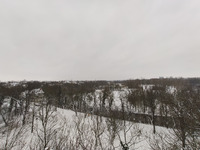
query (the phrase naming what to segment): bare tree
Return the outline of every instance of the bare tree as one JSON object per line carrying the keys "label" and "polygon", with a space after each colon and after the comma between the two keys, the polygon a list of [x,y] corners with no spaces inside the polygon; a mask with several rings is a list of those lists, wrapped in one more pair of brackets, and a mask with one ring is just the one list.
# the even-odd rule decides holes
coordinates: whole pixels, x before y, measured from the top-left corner
{"label": "bare tree", "polygon": [[[127,111],[129,110],[125,110],[125,102],[127,102],[128,97],[128,93],[124,92],[120,95],[121,106],[122,120],[121,119],[122,123],[121,126],[117,132],[118,137],[120,141],[120,144],[123,150],[129,150],[129,148],[134,147],[136,143],[137,143],[141,142],[136,140],[141,136],[141,131],[136,124],[133,123],[135,122],[128,122],[127,115]],[[123,134],[120,134],[121,133]]]}
{"label": "bare tree", "polygon": [[88,123],[87,121],[86,123],[85,117],[83,115],[79,114],[79,116],[78,114],[74,120],[75,126],[74,130],[75,128],[75,135],[73,136],[77,136],[75,138],[75,145],[74,143],[75,149],[79,149],[86,150],[86,149],[91,150],[94,148],[94,139],[92,133],[92,132]]}
{"label": "bare tree", "polygon": [[109,143],[109,148],[110,150],[115,149],[114,141],[115,141],[117,137],[117,133],[119,130],[120,124],[119,126],[119,121],[118,121],[113,117],[115,116],[111,116],[111,117],[106,119],[106,126],[107,132],[107,136]]}
{"label": "bare tree", "polygon": [[26,122],[26,118],[29,111],[30,103],[32,97],[31,96],[30,92],[29,91],[25,91],[23,97],[22,98],[24,102],[24,106],[23,115],[22,123],[24,126]]}
{"label": "bare tree", "polygon": [[94,144],[95,149],[98,147],[103,150],[103,146],[102,144],[101,137],[103,134],[105,130],[105,128],[102,123],[102,119],[100,119],[100,116],[94,116],[92,120],[93,122],[92,126],[91,127],[92,132],[95,138],[95,146]]}
{"label": "bare tree", "polygon": [[23,136],[26,131],[27,131],[27,127],[25,126],[21,126],[20,121],[22,121],[18,118],[16,118],[12,120],[12,123],[11,123],[7,126],[3,128],[0,129],[1,130],[0,135],[1,145],[0,149],[5,150],[12,150],[10,149],[15,148],[17,147],[18,149],[22,149],[25,145],[22,140],[20,140]]}
{"label": "bare tree", "polygon": [[[36,129],[36,132],[39,139],[38,143],[40,144],[40,149],[43,150],[44,150],[50,146],[53,141],[55,134],[56,136],[57,128],[56,129],[57,118],[55,114],[54,116],[55,108],[55,107],[49,104],[47,98],[45,101],[45,98],[41,105],[39,109],[38,116],[37,116],[40,122],[38,122],[38,125]],[[40,124],[41,122],[41,126]]]}

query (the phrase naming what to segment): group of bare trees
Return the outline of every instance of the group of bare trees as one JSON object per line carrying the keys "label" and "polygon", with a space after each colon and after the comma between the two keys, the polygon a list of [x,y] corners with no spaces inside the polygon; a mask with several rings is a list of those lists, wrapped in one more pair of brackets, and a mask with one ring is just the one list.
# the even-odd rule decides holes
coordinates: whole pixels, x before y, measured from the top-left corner
{"label": "group of bare trees", "polygon": [[[170,139],[175,139],[170,143],[168,140],[168,146],[172,145],[171,148],[168,147],[168,149],[173,149],[173,147],[178,146],[178,142],[179,144],[179,148],[182,147],[182,149],[200,149],[200,139],[199,135],[200,117],[199,119],[200,113],[200,90],[196,87],[186,86],[188,85],[177,86],[175,91],[171,92],[167,92],[167,86],[162,86],[154,86],[146,90],[139,89],[133,90],[130,96],[129,95],[129,100],[132,105],[137,105],[139,100],[143,108],[147,107],[150,111],[153,128],[153,133],[156,134],[155,125],[156,121],[155,119],[155,115],[160,116],[166,116],[166,128],[168,125],[168,120],[169,118],[174,121],[171,127],[173,130],[173,138]],[[171,143],[176,143],[175,146]],[[147,109],[144,109],[144,113],[146,113],[145,110]]]}
{"label": "group of bare trees", "polygon": [[[166,82],[159,82],[157,79],[153,84],[152,82],[148,88],[143,88],[141,84],[135,83],[133,87],[125,96],[120,98],[121,102],[121,113],[127,114],[127,111],[134,112],[134,111],[138,112],[143,113],[150,116],[149,118],[153,127],[153,133],[156,134],[157,116],[163,117],[164,126],[172,128],[174,136],[170,139],[176,139],[180,145],[184,149],[190,147],[194,148],[199,146],[199,136],[200,115],[199,111],[200,105],[200,96],[198,87],[189,85],[183,78],[179,80],[174,80],[170,83]],[[112,112],[111,109],[113,102],[113,93],[109,86],[105,86],[102,90],[98,98],[100,102],[99,115],[106,112]],[[80,109],[84,107],[83,94],[79,93],[73,93],[71,98],[74,102],[73,106],[74,105]],[[127,144],[126,137],[123,142],[122,140],[121,145],[125,148]],[[93,96],[94,101],[94,105],[96,105],[97,97]],[[127,100],[132,107],[125,108],[126,105],[128,107]],[[105,107],[106,102],[108,102],[108,111]],[[125,122],[126,118],[121,118]],[[173,83],[172,86],[169,84]],[[115,116],[112,117],[115,119]],[[172,120],[172,122],[169,121]]]}
{"label": "group of bare trees", "polygon": [[[114,110],[113,104],[115,100],[114,97],[113,87],[109,84],[98,82],[99,86],[92,83],[75,83],[71,84],[67,83],[64,85],[60,83],[50,84],[43,83],[42,86],[39,82],[28,84],[24,86],[5,87],[0,85],[0,99],[0,114],[6,127],[1,129],[1,133],[0,138],[2,139],[5,150],[11,149],[18,144],[22,148],[26,144],[19,140],[27,131],[31,133],[33,137],[32,144],[28,149],[39,149],[44,150],[49,148],[56,149],[62,149],[66,148],[71,149],[121,149],[126,150],[134,148],[138,140],[141,135],[141,131],[135,122],[130,119],[131,113],[140,113],[143,115],[147,115],[153,128],[153,133],[155,140],[151,140],[150,143],[152,149],[200,149],[200,89],[196,86],[191,85],[183,79],[179,80],[156,80],[148,81],[148,86],[144,88],[144,81],[127,82],[127,85],[131,87],[126,90],[121,92],[119,99],[122,107],[119,110]],[[61,123],[58,115],[57,108],[69,108],[77,112],[74,121],[74,126],[69,126],[68,120],[61,118],[64,121]],[[170,133],[164,135],[156,131],[156,125],[158,125],[158,119],[161,115],[163,123],[162,125],[169,128]],[[88,106],[87,101],[93,102],[93,107],[92,111],[97,112],[89,115],[82,115],[78,112],[89,113],[91,106]],[[32,89],[40,87],[44,92],[42,96],[35,94]],[[98,95],[95,93],[97,87],[100,89]],[[158,140],[162,141],[162,145],[154,141]],[[120,114],[120,119],[115,113]],[[109,118],[101,118],[106,115]],[[7,107],[5,104],[5,99],[7,102]]]}
{"label": "group of bare trees", "polygon": [[[0,137],[4,144],[3,150],[10,150],[14,148],[27,149],[33,150],[38,149],[38,150],[57,149],[61,150],[64,149],[83,149],[81,150],[92,149],[103,150],[107,149],[111,150],[118,149],[128,150],[128,148],[133,148],[137,142],[136,140],[140,135],[140,130],[136,128],[135,124],[130,122],[122,121],[112,118],[103,118],[97,115],[91,116],[86,116],[80,113],[71,120],[70,121],[64,115],[59,113],[55,106],[51,104],[51,99],[43,97],[42,101],[33,101],[32,97],[29,103],[29,109],[24,108],[24,113],[18,117],[16,116],[12,119],[13,123],[2,129],[8,129],[5,131],[1,130],[1,132],[5,132],[6,135],[2,134]],[[30,143],[26,143],[26,139],[24,139],[28,134],[31,139]],[[24,105],[26,108],[26,100]],[[31,97],[27,96],[26,99]],[[37,104],[32,103],[35,102],[37,102]],[[26,117],[23,117],[25,113]],[[35,108],[33,107],[35,104]]]}

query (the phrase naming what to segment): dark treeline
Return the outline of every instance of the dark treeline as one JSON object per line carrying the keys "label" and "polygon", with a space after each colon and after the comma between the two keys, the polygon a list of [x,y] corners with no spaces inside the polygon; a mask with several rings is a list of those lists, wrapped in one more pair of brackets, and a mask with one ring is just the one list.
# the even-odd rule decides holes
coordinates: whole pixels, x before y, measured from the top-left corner
{"label": "dark treeline", "polygon": [[167,86],[165,85],[172,86],[178,86],[185,85],[196,86],[200,86],[200,78],[154,78],[152,79],[140,79],[132,80],[120,81],[124,84],[130,88],[134,88],[137,87],[142,84],[149,84],[160,85]]}

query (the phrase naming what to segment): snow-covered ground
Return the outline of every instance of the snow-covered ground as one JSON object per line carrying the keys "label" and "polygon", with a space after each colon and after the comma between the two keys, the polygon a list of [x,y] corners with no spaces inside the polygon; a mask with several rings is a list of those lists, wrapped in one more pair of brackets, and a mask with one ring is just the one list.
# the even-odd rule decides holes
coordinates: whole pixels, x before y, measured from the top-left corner
{"label": "snow-covered ground", "polygon": [[[139,123],[134,123],[126,121],[125,122],[118,120],[115,121],[115,126],[111,126],[109,123],[113,121],[109,118],[102,117],[81,113],[75,113],[74,111],[62,109],[57,109],[57,111],[53,112],[50,117],[49,115],[47,129],[51,143],[54,137],[56,138],[57,144],[62,141],[66,141],[63,143],[66,147],[70,145],[74,146],[78,146],[74,149],[84,149],[84,147],[91,149],[114,149],[118,150],[122,149],[120,143],[120,139],[125,144],[125,139],[131,149],[144,150],[150,150],[149,142],[153,140],[154,136],[152,136],[152,126]],[[2,126],[0,135],[1,141],[1,149],[5,143],[6,137],[9,144],[12,140],[16,140],[12,149],[15,150],[22,149],[20,150],[38,149],[39,145],[43,141],[38,138],[40,134],[43,139],[43,130],[41,120],[37,119],[34,124],[34,131],[35,132],[31,133],[31,123],[26,125],[21,128],[20,126],[16,126],[11,132],[5,132]],[[168,133],[169,130],[163,127],[156,127],[157,133]],[[113,140],[113,146],[111,146],[114,130],[114,127],[116,127],[116,133]],[[21,133],[22,134],[16,135],[20,129]],[[48,146],[53,150],[56,148],[54,147]],[[66,150],[71,148],[67,147]],[[97,145],[94,143],[97,142]],[[79,143],[79,146],[76,144]],[[98,141],[94,140],[98,139]]]}
{"label": "snow-covered ground", "polygon": [[[111,94],[113,97],[113,101],[111,107],[112,110],[121,110],[122,106],[122,102],[125,104],[123,105],[129,104],[129,103],[126,98],[123,98],[128,95],[128,90],[129,89],[125,88],[120,90],[115,90],[111,92]],[[101,104],[101,101],[103,94],[102,90],[96,90],[94,94],[89,96],[93,98],[91,99],[94,99],[94,95],[95,96],[95,100],[96,104],[95,103],[94,105],[94,100],[90,100],[89,98],[87,98],[85,99],[87,104],[91,107],[95,107],[94,106],[95,104],[98,109],[99,108]],[[109,103],[110,99],[108,98],[106,98],[105,101],[105,107],[108,108],[109,108]],[[126,110],[126,107],[125,108]]]}

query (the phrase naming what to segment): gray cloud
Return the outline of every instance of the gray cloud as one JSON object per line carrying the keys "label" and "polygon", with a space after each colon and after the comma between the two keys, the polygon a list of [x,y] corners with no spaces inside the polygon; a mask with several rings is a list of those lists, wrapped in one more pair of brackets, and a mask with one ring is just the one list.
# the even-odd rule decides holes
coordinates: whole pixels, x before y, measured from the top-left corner
{"label": "gray cloud", "polygon": [[200,46],[199,42],[200,36],[200,8],[199,10],[200,3],[198,0],[186,1],[188,0],[162,1],[157,0],[151,1],[146,0],[134,1],[130,0],[126,1],[114,0],[109,1],[103,0],[83,0],[61,0],[57,1],[51,0],[29,0],[25,1],[15,0],[0,0],[0,70],[1,68],[0,80],[21,80],[25,79],[30,80],[96,80],[105,79],[110,80],[136,78],[142,77],[147,78],[163,76],[165,77],[174,76],[182,76],[187,77],[200,76],[199,66]]}

